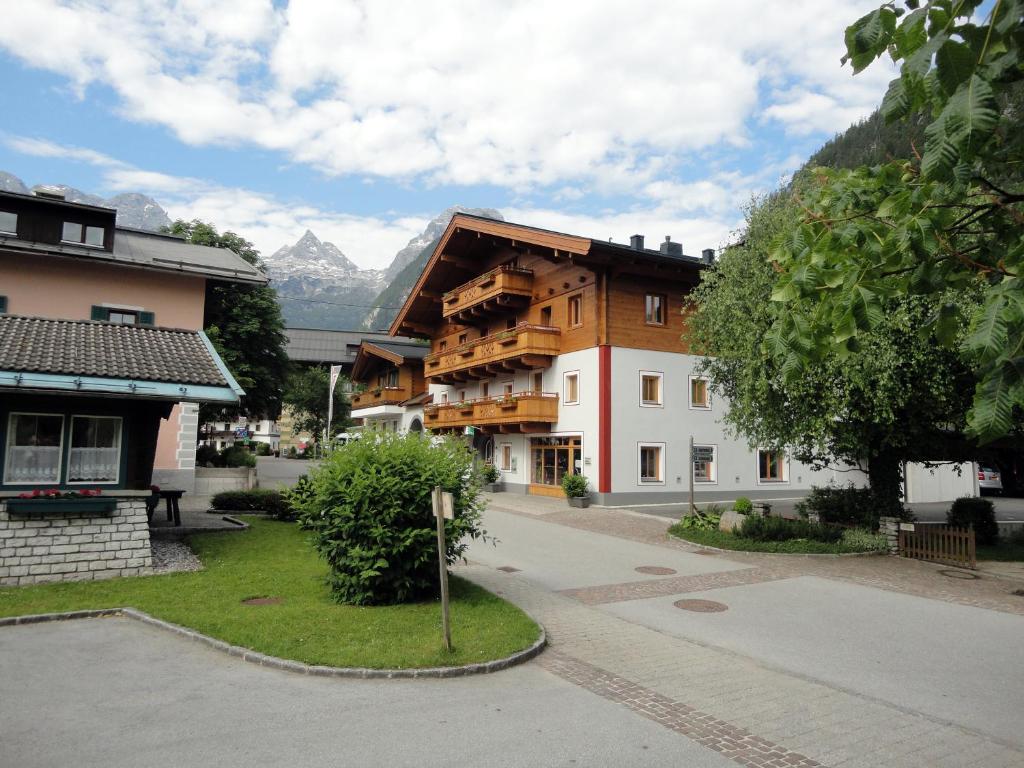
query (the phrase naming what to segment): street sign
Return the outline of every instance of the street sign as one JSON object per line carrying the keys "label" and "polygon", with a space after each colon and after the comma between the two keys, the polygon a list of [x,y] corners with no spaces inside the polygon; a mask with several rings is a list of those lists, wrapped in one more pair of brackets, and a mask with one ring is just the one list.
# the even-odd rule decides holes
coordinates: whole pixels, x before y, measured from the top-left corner
{"label": "street sign", "polygon": [[[446,492],[441,492],[441,513],[444,519],[454,519],[454,511],[453,494]],[[437,504],[433,502],[433,513],[435,517],[439,515],[438,511]]]}
{"label": "street sign", "polygon": [[464,426],[464,434],[470,436],[475,435],[476,428],[472,426]]}
{"label": "street sign", "polygon": [[714,448],[707,446],[694,446],[693,451],[693,463],[713,462],[714,458]]}

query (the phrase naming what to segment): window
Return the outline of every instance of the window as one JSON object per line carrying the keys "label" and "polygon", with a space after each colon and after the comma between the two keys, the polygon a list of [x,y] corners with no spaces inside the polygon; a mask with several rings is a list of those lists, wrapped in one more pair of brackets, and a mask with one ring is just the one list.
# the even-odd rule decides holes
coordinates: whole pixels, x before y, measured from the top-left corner
{"label": "window", "polygon": [[568,300],[568,321],[570,327],[578,327],[583,324],[582,315],[582,294],[571,296]]}
{"label": "window", "polygon": [[646,294],[645,299],[645,323],[653,325],[665,325],[666,296],[657,294]]}
{"label": "window", "polygon": [[531,387],[532,391],[537,393],[542,392],[543,386],[543,373],[539,371],[532,374],[532,383]]}
{"label": "window", "polygon": [[443,392],[442,394],[441,392],[441,402],[444,403],[448,403],[448,394],[447,392]]}
{"label": "window", "polygon": [[71,423],[71,442],[68,457],[67,483],[116,483],[119,477],[120,447],[122,420],[116,417],[73,416]]}
{"label": "window", "polygon": [[644,407],[659,407],[663,405],[662,398],[662,382],[663,374],[655,372],[650,372],[640,371],[640,405]]}
{"label": "window", "polygon": [[638,445],[639,457],[639,484],[664,484],[664,443],[656,444],[642,444]]}
{"label": "window", "polygon": [[516,317],[511,317],[506,319],[506,330],[510,330],[515,328],[517,324]]}
{"label": "window", "polygon": [[541,325],[550,326],[552,322],[552,306],[546,306],[541,309],[540,318],[541,316]]}
{"label": "window", "polygon": [[399,385],[399,372],[397,369],[393,369],[388,372],[387,376],[387,380],[386,387],[397,388]]}
{"label": "window", "polygon": [[468,333],[463,333],[458,335],[458,344],[461,345],[467,343],[468,339]]}
{"label": "window", "polygon": [[117,310],[110,310],[107,319],[111,323],[127,325],[134,325],[138,323],[138,318],[137,313]]}
{"label": "window", "polygon": [[151,326],[155,324],[155,317],[154,313],[135,308],[123,308],[103,306],[91,307],[91,319],[95,320],[127,325],[142,325]]}
{"label": "window", "polygon": [[695,409],[710,409],[710,397],[707,380],[699,377],[689,377],[690,389],[690,408]]}
{"label": "window", "polygon": [[579,371],[564,373],[563,400],[563,405],[575,405],[579,404]]}
{"label": "window", "polygon": [[508,381],[503,384],[503,394],[510,397],[513,393],[514,385],[512,381]]}
{"label": "window", "polygon": [[83,244],[100,247],[104,246],[105,231],[104,227],[89,226],[74,222],[64,222],[62,236],[62,241],[66,242]]}
{"label": "window", "polygon": [[758,450],[758,478],[761,483],[779,483],[788,482],[788,463],[784,452],[775,450]]}
{"label": "window", "polygon": [[0,314],[3,314],[7,312],[8,301],[6,296],[0,296]]}
{"label": "window", "polygon": [[445,351],[447,348],[447,341],[445,340],[441,340],[439,344],[439,351]]}
{"label": "window", "polygon": [[17,234],[17,214],[15,213],[4,211],[0,211],[0,232],[7,234]]}
{"label": "window", "polygon": [[480,389],[480,397],[485,398],[489,396],[489,382],[481,382]]}
{"label": "window", "polygon": [[11,484],[59,483],[60,478],[60,460],[62,448],[64,417],[59,415],[45,414],[10,413],[8,425],[6,455],[4,471],[4,483]]}
{"label": "window", "polygon": [[502,444],[500,447],[500,469],[503,471],[512,471],[512,448],[511,444]]}
{"label": "window", "polygon": [[693,477],[694,483],[717,483],[717,447],[712,445],[694,445],[693,449],[694,453],[693,458]]}
{"label": "window", "polygon": [[465,389],[458,391],[458,396],[459,402],[465,402],[467,399],[466,394],[467,396],[467,391]]}

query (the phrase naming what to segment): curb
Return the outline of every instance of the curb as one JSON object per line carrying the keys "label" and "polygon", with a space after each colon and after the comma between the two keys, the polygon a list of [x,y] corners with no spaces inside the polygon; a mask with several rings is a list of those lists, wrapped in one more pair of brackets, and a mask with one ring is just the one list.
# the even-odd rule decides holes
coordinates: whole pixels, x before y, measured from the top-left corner
{"label": "curb", "polygon": [[819,557],[830,558],[886,556],[888,552],[878,551],[854,552],[842,553],[802,553],[770,552],[750,550],[725,549],[698,543],[674,534],[666,533],[670,540],[682,542],[697,548],[727,554],[760,555],[794,557]]}
{"label": "curb", "polygon": [[234,646],[191,629],[162,620],[134,608],[117,608],[86,610],[0,618],[0,628],[11,626],[92,618],[125,617],[176,634],[250,663],[295,673],[315,676],[356,679],[412,679],[421,678],[442,679],[497,672],[526,662],[539,655],[546,646],[546,630],[538,623],[540,637],[527,648],[500,659],[452,667],[414,668],[407,669],[343,668],[309,664],[267,655],[244,647]]}

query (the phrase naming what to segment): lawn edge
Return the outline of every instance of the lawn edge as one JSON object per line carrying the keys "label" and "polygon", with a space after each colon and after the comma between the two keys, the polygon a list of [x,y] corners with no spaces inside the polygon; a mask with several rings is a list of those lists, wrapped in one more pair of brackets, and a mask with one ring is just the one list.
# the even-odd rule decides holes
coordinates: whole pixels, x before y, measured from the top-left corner
{"label": "lawn edge", "polygon": [[673,539],[678,540],[699,548],[724,553],[735,553],[757,555],[796,557],[864,557],[885,556],[886,552],[874,550],[862,552],[828,553],[773,552],[768,551],[741,549],[726,549],[696,542],[670,531],[666,531],[666,535]]}
{"label": "lawn edge", "polygon": [[13,626],[93,618],[125,617],[178,635],[253,664],[306,675],[355,679],[378,679],[449,678],[497,672],[529,661],[541,653],[547,644],[546,631],[543,625],[524,611],[539,629],[539,636],[530,646],[503,658],[452,667],[440,667],[385,669],[315,665],[268,655],[251,649],[233,645],[183,626],[168,622],[131,607],[96,609],[5,617],[0,617],[0,628]]}

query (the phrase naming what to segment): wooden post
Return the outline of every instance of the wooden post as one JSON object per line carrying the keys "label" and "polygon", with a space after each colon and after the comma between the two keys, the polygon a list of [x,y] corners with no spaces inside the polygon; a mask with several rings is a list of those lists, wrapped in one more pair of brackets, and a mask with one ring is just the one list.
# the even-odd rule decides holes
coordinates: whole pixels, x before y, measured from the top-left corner
{"label": "wooden post", "polygon": [[442,627],[445,651],[451,652],[451,644],[449,614],[449,596],[444,522],[446,517],[445,500],[440,486],[435,486],[432,496],[432,505],[437,527],[437,540],[439,559],[439,571],[441,592],[442,614]]}

